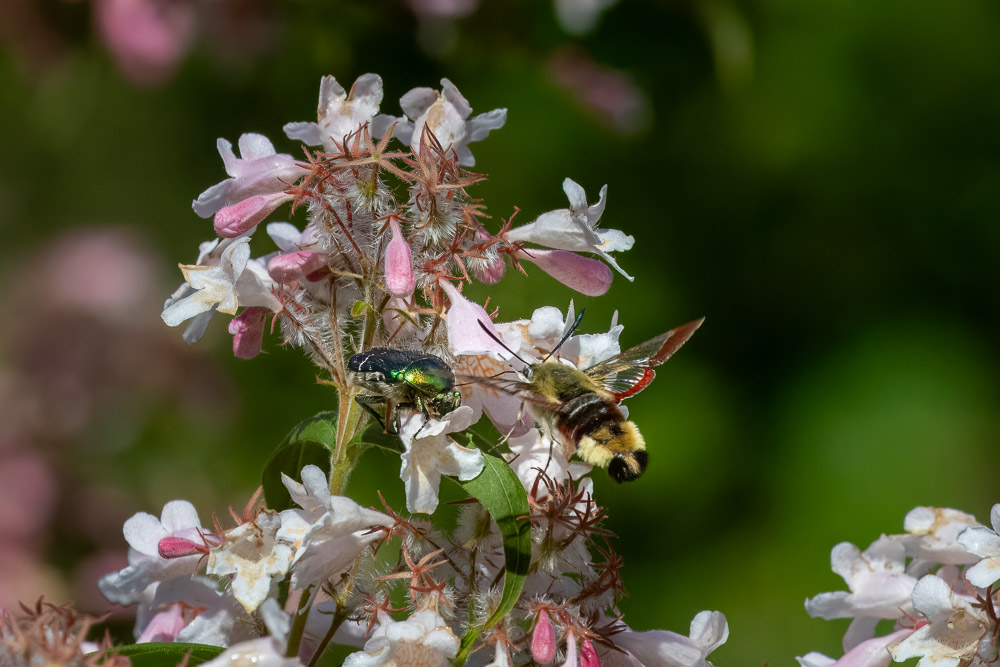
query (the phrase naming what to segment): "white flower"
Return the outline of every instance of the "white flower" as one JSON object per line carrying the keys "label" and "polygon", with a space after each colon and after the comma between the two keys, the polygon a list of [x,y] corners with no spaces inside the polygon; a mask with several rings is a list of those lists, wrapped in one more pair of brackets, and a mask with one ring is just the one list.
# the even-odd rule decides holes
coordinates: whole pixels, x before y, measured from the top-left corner
{"label": "white flower", "polygon": [[282,525],[276,536],[279,540],[292,544],[295,550],[292,571],[292,586],[302,590],[311,584],[328,580],[351,566],[367,545],[381,536],[380,532],[371,530],[376,526],[392,526],[394,520],[382,513],[361,507],[350,498],[330,495],[326,475],[317,466],[310,465],[302,468],[303,485],[283,474],[282,479],[293,498],[303,510],[286,510],[280,513]]}
{"label": "white flower", "polygon": [[440,93],[430,88],[414,88],[399,100],[405,116],[396,126],[392,136],[409,145],[415,153],[420,153],[424,128],[430,131],[444,150],[453,149],[461,166],[475,166],[475,160],[467,144],[471,142],[485,139],[491,130],[498,129],[505,124],[507,109],[496,109],[469,119],[472,109],[468,102],[448,79],[441,79],[442,89]]}
{"label": "white flower", "polygon": [[835,660],[825,655],[815,652],[810,653],[796,659],[802,667],[865,667],[887,667],[892,661],[892,657],[888,650],[888,646],[901,641],[912,633],[912,629],[906,628],[882,637],[877,637],[864,641],[847,652],[839,659]]}
{"label": "white flower", "polygon": [[218,581],[207,577],[197,576],[176,579],[158,584],[151,598],[140,605],[137,611],[136,632],[144,631],[156,611],[166,606],[181,602],[186,609],[198,611],[177,636],[176,641],[206,644],[225,647],[253,637],[253,622],[243,608],[233,597],[218,590]]}
{"label": "white flower", "polygon": [[640,632],[629,630],[614,635],[613,640],[618,647],[627,650],[645,667],[705,667],[712,664],[707,661],[707,656],[727,640],[729,631],[725,616],[719,611],[704,611],[697,614],[691,623],[689,637],[666,631],[659,630]]}
{"label": "white flower", "polygon": [[833,571],[843,577],[851,592],[840,591],[820,594],[806,601],[806,610],[810,615],[828,619],[850,617],[899,618],[909,613],[911,596],[916,579],[905,573],[905,546],[900,540],[892,537],[883,536],[863,552],[851,543],[842,543],[835,546],[831,553],[831,563]]}
{"label": "white flower", "polygon": [[292,558],[293,552],[290,546],[277,541],[276,535],[281,526],[281,520],[275,512],[261,511],[253,521],[241,525],[227,532],[223,543],[210,551],[207,569],[208,574],[225,575],[235,575],[232,580],[232,594],[250,614],[263,602],[270,592],[272,577],[287,574]]}
{"label": "white flower", "polygon": [[164,507],[159,518],[146,513],[138,513],[126,521],[123,527],[124,536],[129,545],[129,565],[119,572],[107,575],[98,582],[99,589],[109,601],[119,604],[131,604],[141,600],[143,592],[150,584],[187,576],[193,572],[199,559],[198,554],[170,559],[160,557],[159,544],[164,538],[173,537],[186,539],[201,544],[201,525],[195,508],[188,501],[176,500],[168,502]]}
{"label": "white flower", "polygon": [[413,412],[401,417],[400,437],[405,447],[400,475],[405,484],[407,509],[412,513],[420,512],[430,514],[437,508],[441,474],[457,476],[462,481],[472,480],[481,472],[484,466],[483,456],[479,450],[460,446],[446,435],[465,430],[474,422],[474,411],[469,406],[462,406],[439,419],[427,420],[421,412]]}
{"label": "white flower", "polygon": [[[317,115],[318,122],[294,122],[286,124],[283,128],[288,137],[311,146],[322,145],[327,152],[338,152],[337,143],[342,145],[346,136],[355,132],[364,124],[372,121],[378,111],[383,95],[382,79],[378,75],[369,73],[360,76],[354,83],[349,95],[333,76],[324,76],[321,82]],[[388,127],[388,122],[378,122],[379,127],[371,127],[372,137],[379,137]]]}
{"label": "white flower", "polygon": [[515,242],[530,242],[550,248],[576,252],[589,252],[597,254],[629,280],[633,280],[608,253],[631,249],[635,238],[615,229],[598,229],[597,226],[606,204],[607,185],[600,190],[599,200],[596,204],[588,206],[585,192],[582,187],[567,177],[562,186],[570,202],[570,209],[560,209],[544,213],[531,223],[510,230],[506,235],[507,240]]}
{"label": "white flower", "polygon": [[263,637],[244,642],[232,647],[210,661],[203,663],[203,667],[301,667],[302,663],[298,659],[285,657],[280,642],[270,637]]}
{"label": "white flower", "polygon": [[235,204],[251,196],[280,192],[308,173],[308,169],[296,162],[289,154],[277,154],[269,139],[263,135],[248,133],[242,135],[238,142],[241,158],[236,158],[230,142],[219,137],[216,145],[225,165],[226,173],[231,177],[205,190],[192,205],[195,212],[203,218],[210,217],[222,208]]}
{"label": "white flower", "polygon": [[930,622],[919,628],[900,643],[888,646],[893,660],[899,662],[915,657],[921,657],[917,667],[956,667],[969,664],[979,652],[987,663],[996,657],[996,651],[990,644],[989,622],[982,610],[973,607],[969,600],[956,594],[944,580],[935,575],[927,575],[919,580],[913,591],[913,607]]}
{"label": "white flower", "polygon": [[237,295],[236,286],[250,258],[249,238],[244,236],[236,239],[226,246],[217,264],[180,265],[187,284],[183,286],[166,301],[161,317],[168,326],[176,326],[192,318],[217,311],[235,316],[239,305],[263,305],[261,304],[240,304]]}
{"label": "white flower", "polygon": [[911,557],[935,563],[956,565],[973,563],[978,560],[977,556],[969,553],[957,540],[959,534],[968,527],[980,525],[974,516],[950,508],[919,507],[910,511],[905,517],[904,528],[912,536],[906,539],[907,552]]}
{"label": "white flower", "polygon": [[365,644],[364,651],[350,654],[344,662],[344,667],[447,667],[450,659],[457,655],[459,640],[437,612],[426,608],[415,612],[404,621],[395,621],[386,614],[380,613],[378,626]]}
{"label": "white flower", "polygon": [[564,482],[571,475],[576,481],[591,471],[592,465],[580,462],[570,462],[566,459],[562,445],[552,440],[551,436],[543,433],[538,429],[532,429],[523,436],[511,437],[508,442],[511,453],[505,457],[527,491],[534,492],[536,497],[540,499],[548,495],[546,485],[537,480],[542,473],[556,482]]}
{"label": "white flower", "polygon": [[996,531],[1000,531],[1000,504],[995,504],[991,511],[991,522],[994,530],[979,526],[969,527],[959,534],[957,541],[970,552],[984,559],[965,570],[965,576],[971,584],[984,589],[1000,579],[1000,537]]}

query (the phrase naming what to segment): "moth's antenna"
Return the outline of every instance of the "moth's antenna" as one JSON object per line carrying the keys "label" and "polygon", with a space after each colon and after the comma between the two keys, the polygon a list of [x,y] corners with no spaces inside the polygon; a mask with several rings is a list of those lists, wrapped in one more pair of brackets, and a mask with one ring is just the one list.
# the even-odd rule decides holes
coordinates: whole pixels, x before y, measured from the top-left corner
{"label": "moth's antenna", "polygon": [[545,357],[541,363],[547,362],[550,357],[558,351],[561,347],[575,331],[578,327],[586,310],[582,309],[581,310],[574,323],[563,337],[550,353]]}
{"label": "moth's antenna", "polygon": [[479,325],[487,335],[506,350],[517,359],[527,366],[532,365],[526,361],[518,355],[499,339],[481,320],[477,320]]}

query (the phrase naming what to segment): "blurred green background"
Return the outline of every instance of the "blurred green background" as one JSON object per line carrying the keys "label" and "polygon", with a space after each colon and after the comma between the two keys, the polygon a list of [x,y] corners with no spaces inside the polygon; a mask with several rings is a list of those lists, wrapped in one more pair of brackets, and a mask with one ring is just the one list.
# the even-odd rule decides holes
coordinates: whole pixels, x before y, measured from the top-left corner
{"label": "blurred green background", "polygon": [[[394,0],[188,3],[183,47],[170,63],[136,64],[100,21],[107,1],[10,0],[0,12],[0,122],[5,129],[0,167],[0,257],[5,307],[0,352],[0,603],[39,595],[101,611],[95,577],[122,565],[121,521],[179,496],[195,502],[204,520],[250,498],[268,453],[297,421],[331,405],[304,356],[266,339],[266,354],[250,362],[235,360],[222,320],[191,350],[158,319],[162,301],[182,280],[175,263],[191,263],[213,232],[190,208],[191,199],[224,176],[214,140],[264,132],[282,153],[298,150],[280,131],[286,121],[312,120],[320,76],[333,73],[346,87],[362,72],[378,72],[386,83],[382,112],[399,114],[398,98],[411,88],[451,78],[478,112],[507,106],[508,125],[471,149],[489,180],[473,189],[497,221],[518,207],[520,222],[567,204],[560,183],[569,175],[594,199],[603,183],[610,187],[602,225],[635,235],[638,243],[618,260],[637,280],[617,279],[605,297],[582,298],[535,270],[530,283],[513,272],[496,288],[476,287],[470,294],[500,307],[501,319],[525,317],[542,305],[587,307],[583,330],[602,331],[618,309],[626,347],[704,314],[707,322],[652,386],[627,404],[652,450],[650,470],[640,482],[620,487],[596,474],[596,497],[609,511],[630,595],[621,605],[632,628],[682,631],[700,609],[719,609],[730,619],[731,640],[711,658],[718,665],[794,664],[793,657],[815,650],[838,656],[846,623],[808,619],[803,598],[844,585],[829,569],[829,549],[842,540],[865,547],[882,533],[901,532],[904,514],[916,505],[952,506],[985,518],[1000,495],[993,466],[1000,464],[998,271],[1000,178],[1000,6],[991,1],[622,0],[597,16],[589,30],[563,25],[550,1],[516,0],[442,3]],[[372,453],[354,482],[353,494],[373,504],[377,487],[399,503],[403,494],[391,462]]]}

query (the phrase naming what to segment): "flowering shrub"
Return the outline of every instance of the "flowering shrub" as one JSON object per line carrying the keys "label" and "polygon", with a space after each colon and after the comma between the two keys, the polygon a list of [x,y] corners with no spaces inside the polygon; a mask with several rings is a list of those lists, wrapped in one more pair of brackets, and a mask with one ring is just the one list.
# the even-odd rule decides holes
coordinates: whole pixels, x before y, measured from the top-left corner
{"label": "flowering shrub", "polygon": [[[606,512],[594,499],[589,464],[569,460],[574,444],[545,417],[549,400],[506,388],[506,379],[558,351],[561,364],[586,369],[619,354],[620,324],[603,334],[574,335],[574,311],[540,306],[529,320],[496,323],[486,309],[461,294],[470,281],[496,285],[508,269],[545,272],[584,295],[599,296],[609,289],[614,269],[630,280],[611,254],[631,248],[633,237],[597,226],[606,204],[606,187],[595,202],[570,178],[562,184],[570,205],[518,225],[512,219],[489,226],[485,205],[468,192],[480,179],[470,145],[505,124],[504,108],[477,115],[450,80],[439,90],[415,88],[401,98],[402,117],[380,114],[382,80],[368,73],[347,91],[330,76],[321,81],[317,121],[288,123],[284,133],[306,145],[301,157],[281,153],[262,135],[244,134],[237,147],[220,138],[218,146],[228,178],[202,192],[192,206],[199,216],[213,218],[217,238],[201,245],[196,263],[181,266],[185,281],[167,301],[161,317],[169,326],[184,326],[185,341],[199,340],[215,313],[228,314],[235,355],[248,360],[261,352],[268,332],[280,332],[280,342],[303,349],[338,395],[336,408],[295,427],[264,467],[262,488],[228,524],[214,517],[209,528],[187,501],[170,501],[158,517],[140,512],[124,524],[130,565],[101,579],[100,590],[115,604],[137,604],[136,646],[154,641],[165,652],[228,650],[218,661],[255,660],[274,665],[317,664],[330,644],[356,646],[345,665],[564,663],[700,666],[729,633],[720,612],[698,613],[687,636],[665,631],[633,631],[617,609],[624,588],[611,534],[601,526]],[[343,494],[361,454],[374,446],[399,454],[406,508],[365,508]],[[453,530],[436,520],[442,476],[453,479],[469,497]],[[305,227],[266,220],[285,206],[305,213]],[[276,249],[254,258],[250,243],[261,224]],[[503,436],[492,443],[470,429],[485,414]],[[649,381],[648,369],[629,382]]]}
{"label": "flowering shrub", "polygon": [[980,525],[973,516],[951,509],[919,507],[906,514],[903,535],[883,535],[864,551],[849,543],[835,545],[831,557],[833,571],[843,577],[851,592],[822,593],[806,601],[807,613],[827,619],[853,618],[843,641],[845,653],[838,661],[816,652],[797,659],[803,667],[824,667],[828,665],[876,667],[920,657],[919,667],[951,667],[993,664],[998,660],[997,644],[1000,633],[995,585],[1000,576],[1000,503],[991,512],[992,529]]}

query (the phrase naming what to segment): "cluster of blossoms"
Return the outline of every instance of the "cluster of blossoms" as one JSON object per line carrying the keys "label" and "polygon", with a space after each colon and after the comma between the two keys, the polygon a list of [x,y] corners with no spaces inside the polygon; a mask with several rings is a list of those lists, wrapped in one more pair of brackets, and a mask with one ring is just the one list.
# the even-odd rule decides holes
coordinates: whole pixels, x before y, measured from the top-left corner
{"label": "cluster of blossoms", "polygon": [[973,516],[951,509],[919,507],[906,514],[904,524],[905,534],[882,536],[863,551],[849,543],[840,543],[831,551],[832,570],[843,577],[850,591],[823,593],[805,601],[808,614],[826,619],[853,618],[843,641],[845,654],[837,660],[815,652],[798,659],[802,667],[885,667],[891,663],[919,658],[918,667],[972,667],[997,663],[1000,632],[996,583],[1000,576],[1000,503],[991,509],[992,529],[979,524]]}
{"label": "cluster of blossoms", "polygon": [[[728,625],[719,611],[697,614],[688,636],[665,631],[633,631],[617,609],[624,590],[610,534],[601,525],[606,512],[593,501],[590,466],[567,459],[570,454],[515,396],[488,382],[461,382],[461,406],[437,415],[404,402],[386,409],[384,424],[365,426],[371,407],[356,400],[363,392],[348,366],[352,355],[382,346],[443,357],[458,375],[486,378],[516,369],[511,359],[532,363],[548,357],[574,324],[573,311],[541,306],[529,320],[495,323],[484,307],[462,296],[462,286],[474,280],[495,285],[510,266],[525,273],[531,264],[585,295],[604,294],[619,267],[609,253],[630,248],[633,237],[596,226],[605,206],[605,189],[595,205],[571,179],[563,183],[570,205],[516,227],[509,219],[490,232],[484,205],[467,190],[483,177],[465,169],[475,163],[468,145],[505,123],[505,109],[474,116],[468,103],[447,79],[440,92],[420,87],[402,96],[402,118],[380,114],[382,79],[368,73],[347,92],[330,76],[321,83],[317,122],[288,123],[284,132],[307,146],[303,159],[280,153],[262,135],[242,135],[237,158],[227,140],[217,144],[230,178],[206,190],[193,204],[196,214],[213,218],[218,238],[202,245],[197,264],[181,266],[186,282],[167,300],[161,317],[172,327],[186,323],[185,340],[197,341],[216,312],[229,315],[235,355],[249,359],[260,352],[266,331],[279,325],[284,343],[299,347],[320,367],[339,397],[329,466],[281,471],[288,506],[262,506],[256,494],[226,529],[216,517],[208,530],[187,501],[168,502],[159,518],[139,513],[125,524],[130,566],[101,580],[100,589],[112,602],[138,605],[137,641],[190,642],[229,648],[220,665],[240,658],[275,665],[316,664],[329,644],[358,647],[345,663],[353,666],[560,663],[567,667],[607,665],[704,667],[708,654],[727,639]],[[484,504],[469,500],[453,530],[434,522],[442,474],[470,483],[497,463],[506,471],[526,510],[505,524]],[[341,494],[364,448],[389,441],[399,448],[407,511],[365,508]],[[571,336],[559,349],[561,362],[585,368],[618,354],[621,326],[614,322],[607,333]],[[287,222],[269,222],[265,229],[278,250],[251,258],[251,237],[270,215],[284,205],[306,212],[303,230]],[[504,436],[502,442],[474,448],[471,428],[484,413]],[[521,571],[513,572],[511,521],[525,524]]]}

